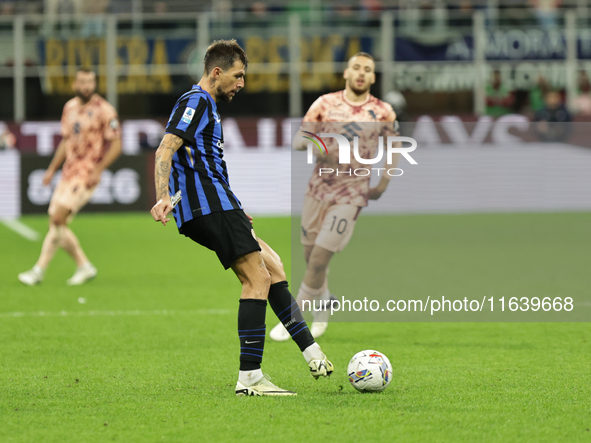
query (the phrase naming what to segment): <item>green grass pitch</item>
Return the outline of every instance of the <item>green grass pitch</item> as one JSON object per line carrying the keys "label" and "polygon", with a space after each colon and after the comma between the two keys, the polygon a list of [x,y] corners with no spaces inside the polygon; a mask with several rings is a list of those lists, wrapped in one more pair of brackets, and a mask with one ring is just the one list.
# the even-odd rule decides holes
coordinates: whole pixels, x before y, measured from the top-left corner
{"label": "green grass pitch", "polygon": [[[71,225],[99,272],[97,279],[82,287],[65,286],[75,267],[63,251],[59,251],[40,287],[23,287],[15,275],[29,268],[37,258],[41,243],[28,241],[1,225],[0,312],[0,442],[186,442],[203,441],[280,442],[285,441],[372,442],[526,442],[591,441],[591,328],[589,323],[333,323],[319,342],[337,368],[332,378],[313,381],[295,344],[268,341],[262,368],[279,386],[299,392],[296,398],[236,398],[234,392],[238,364],[237,311],[240,285],[231,272],[225,272],[213,254],[179,235],[175,226],[159,227],[147,214],[81,215]],[[331,280],[331,289],[340,296],[355,289],[367,245],[382,243],[385,224],[390,227],[396,247],[391,256],[377,256],[386,266],[392,292],[410,297],[455,286],[462,294],[479,295],[481,291],[513,291],[528,296],[589,291],[589,230],[591,213],[446,216],[360,217],[357,234],[345,252],[335,258],[331,275],[350,270],[351,280]],[[352,354],[364,349],[377,349],[389,356],[394,368],[394,380],[383,394],[359,394],[349,385],[345,368]],[[300,250],[296,247],[291,258],[290,218],[255,218],[255,231],[280,253],[289,272],[293,263],[292,289],[297,290],[302,271]],[[45,235],[47,217],[23,217],[23,222]],[[364,290],[369,294],[383,291],[368,279]],[[269,308],[266,326],[271,327],[277,322]]]}

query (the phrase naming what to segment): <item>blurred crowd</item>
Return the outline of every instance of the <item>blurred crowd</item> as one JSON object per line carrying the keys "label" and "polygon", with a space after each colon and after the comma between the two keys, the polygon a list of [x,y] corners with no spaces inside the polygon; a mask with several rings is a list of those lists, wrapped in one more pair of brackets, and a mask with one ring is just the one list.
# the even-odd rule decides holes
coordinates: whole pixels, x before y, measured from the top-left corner
{"label": "blurred crowd", "polygon": [[18,13],[45,13],[51,16],[62,13],[66,14],[127,13],[136,12],[147,13],[211,11],[222,16],[232,14],[243,20],[246,16],[261,18],[267,14],[286,12],[322,12],[324,18],[336,17],[346,19],[377,21],[384,10],[397,10],[405,13],[405,22],[411,26],[419,26],[425,23],[454,27],[463,25],[470,26],[473,10],[486,11],[488,19],[492,19],[506,8],[521,9],[527,13],[518,18],[536,20],[538,24],[546,28],[556,27],[558,23],[558,12],[559,8],[576,7],[589,3],[585,0],[393,0],[289,0],[285,1],[273,0],[127,0],[0,0],[0,14],[7,15]]}
{"label": "blurred crowd", "polygon": [[[158,22],[159,15],[167,13],[211,11],[214,22],[229,29],[239,27],[244,23],[248,26],[276,26],[286,17],[286,13],[298,13],[304,23],[321,19],[323,24],[343,23],[350,19],[366,26],[379,26],[382,12],[393,9],[399,12],[396,16],[402,32],[424,34],[420,32],[426,25],[434,36],[438,30],[452,30],[462,26],[471,27],[473,14],[477,10],[483,11],[488,22],[505,10],[518,11],[513,15],[520,24],[527,23],[547,29],[552,29],[563,25],[559,22],[560,8],[591,8],[591,0],[346,0],[265,0],[17,0],[0,0],[0,14],[7,15],[22,13],[42,13],[46,15],[41,33],[45,35],[56,33],[66,36],[72,32],[83,37],[97,37],[105,35],[106,28],[105,13],[151,13],[151,21],[144,22],[143,29],[172,29],[179,25],[173,20]],[[511,89],[512,82],[505,81],[504,75],[508,77],[509,72],[494,70],[486,87],[486,114],[496,117],[512,113],[520,113],[540,121],[570,121],[576,119],[591,120],[591,83],[587,74],[583,71],[579,72],[577,95],[566,103],[565,91],[554,87],[541,75],[530,90]],[[64,15],[72,17],[81,16],[78,20],[60,22],[59,18]]]}
{"label": "blurred crowd", "polygon": [[[142,14],[155,14],[191,12],[211,12],[213,20],[226,27],[232,28],[255,24],[262,26],[284,24],[288,13],[298,13],[303,23],[320,22],[327,25],[353,23],[369,26],[379,26],[382,13],[389,10],[397,11],[396,26],[402,33],[419,35],[426,30],[439,35],[457,31],[458,27],[473,27],[473,13],[478,10],[483,12],[487,23],[496,24],[501,16],[503,23],[511,25],[530,25],[552,30],[561,25],[559,10],[563,8],[590,8],[591,0],[375,0],[170,0],[0,0],[0,15],[10,15],[20,13],[42,13],[48,16],[44,32],[69,30],[69,26],[58,25],[60,15],[85,15],[80,19],[83,35],[102,35],[105,26],[102,14],[111,13]],[[166,21],[165,29],[174,28],[174,22]]]}
{"label": "blurred crowd", "polygon": [[591,120],[591,82],[587,73],[581,70],[578,75],[577,84],[577,94],[567,107],[565,90],[553,87],[541,74],[538,78],[536,83],[530,90],[514,90],[508,87],[499,70],[494,70],[490,80],[486,87],[486,114],[494,117],[498,117],[503,115],[517,113],[529,116],[533,121],[564,122],[576,120]]}

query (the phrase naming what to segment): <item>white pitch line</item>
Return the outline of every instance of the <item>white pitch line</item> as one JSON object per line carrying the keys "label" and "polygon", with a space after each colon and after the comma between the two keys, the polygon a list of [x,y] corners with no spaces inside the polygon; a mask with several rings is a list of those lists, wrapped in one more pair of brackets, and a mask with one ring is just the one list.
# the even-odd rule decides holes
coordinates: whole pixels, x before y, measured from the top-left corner
{"label": "white pitch line", "polygon": [[23,237],[31,241],[38,241],[40,237],[39,233],[23,223],[16,219],[6,219],[4,220],[0,220],[2,224],[3,224],[10,229],[14,231]]}
{"label": "white pitch line", "polygon": [[78,317],[101,316],[140,316],[161,315],[165,316],[178,315],[225,315],[235,313],[235,311],[222,309],[203,309],[201,310],[188,310],[184,311],[174,310],[163,310],[143,311],[137,310],[125,311],[121,310],[111,311],[70,311],[48,312],[44,311],[30,312],[0,312],[0,318],[40,317]]}

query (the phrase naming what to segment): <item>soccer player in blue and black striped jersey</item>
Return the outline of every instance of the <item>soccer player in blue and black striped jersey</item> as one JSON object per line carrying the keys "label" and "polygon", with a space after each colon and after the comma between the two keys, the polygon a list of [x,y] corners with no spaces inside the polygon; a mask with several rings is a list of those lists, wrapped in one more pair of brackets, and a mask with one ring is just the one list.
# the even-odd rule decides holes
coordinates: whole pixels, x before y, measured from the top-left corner
{"label": "soccer player in blue and black striped jersey", "polygon": [[[245,213],[239,200],[232,191],[223,154],[224,143],[221,122],[216,103],[221,100],[229,103],[243,86],[247,65],[247,56],[235,40],[221,40],[213,43],[207,50],[204,61],[204,71],[200,82],[178,100],[170,116],[165,135],[156,153],[155,170],[156,193],[158,201],[151,211],[153,218],[165,225],[169,220],[166,215],[172,210],[180,233],[215,252],[225,269],[232,269],[242,284],[242,290],[238,314],[238,333],[240,340],[240,366],[236,395],[295,395],[295,393],[275,386],[262,374],[261,367],[266,331],[265,321],[267,301],[299,347],[308,364],[313,377],[328,376],[334,369],[313,338],[293,297],[290,292],[280,257],[263,241],[256,236],[252,226],[252,218]],[[180,190],[182,196],[178,205],[173,209],[170,197]]]}

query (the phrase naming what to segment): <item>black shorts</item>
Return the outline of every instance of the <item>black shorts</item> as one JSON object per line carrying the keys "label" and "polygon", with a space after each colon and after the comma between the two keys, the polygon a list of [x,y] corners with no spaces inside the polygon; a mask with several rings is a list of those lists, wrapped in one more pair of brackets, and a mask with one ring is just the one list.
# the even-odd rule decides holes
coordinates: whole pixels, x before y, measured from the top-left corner
{"label": "black shorts", "polygon": [[228,211],[216,212],[195,218],[181,225],[179,232],[201,245],[211,250],[215,251],[222,265],[227,269],[241,256],[256,251],[262,251],[250,222],[242,209]]}

